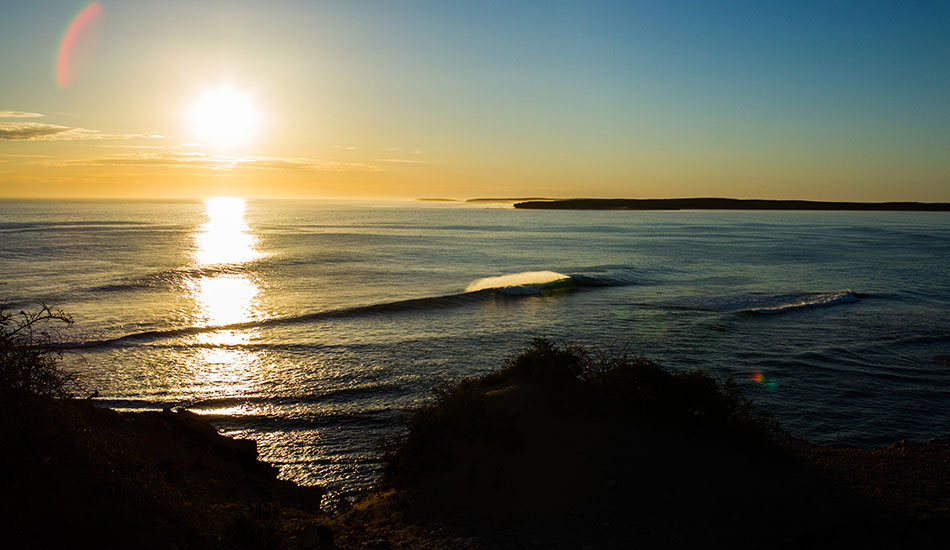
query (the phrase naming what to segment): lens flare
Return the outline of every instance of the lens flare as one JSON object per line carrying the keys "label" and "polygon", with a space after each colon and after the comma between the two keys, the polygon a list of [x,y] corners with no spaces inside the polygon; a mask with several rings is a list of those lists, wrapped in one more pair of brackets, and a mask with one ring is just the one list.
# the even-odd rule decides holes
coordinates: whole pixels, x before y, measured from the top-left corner
{"label": "lens flare", "polygon": [[99,2],[92,2],[80,11],[68,26],[61,40],[56,60],[55,75],[57,85],[62,88],[66,88],[74,81],[76,74],[86,62],[91,51],[91,44],[96,26],[102,15],[103,7]]}
{"label": "lens flare", "polygon": [[751,377],[754,382],[763,386],[769,391],[776,391],[779,385],[779,381],[773,377],[766,377],[763,373],[759,372],[754,372]]}

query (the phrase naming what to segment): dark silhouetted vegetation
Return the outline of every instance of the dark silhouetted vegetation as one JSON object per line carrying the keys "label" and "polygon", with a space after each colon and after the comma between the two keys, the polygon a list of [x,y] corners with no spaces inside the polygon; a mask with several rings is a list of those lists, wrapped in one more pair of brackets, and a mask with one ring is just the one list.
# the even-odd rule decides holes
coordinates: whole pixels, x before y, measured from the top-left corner
{"label": "dark silhouetted vegetation", "polygon": [[0,438],[5,448],[0,454],[0,483],[5,493],[0,505],[0,532],[10,548],[209,548],[213,549],[322,548],[315,537],[303,533],[318,526],[321,488],[302,488],[276,478],[277,469],[258,460],[255,442],[224,437],[209,423],[185,410],[123,414],[95,406],[89,399],[72,399],[73,395],[85,393],[77,380],[60,366],[59,333],[73,323],[69,315],[44,305],[36,311],[0,312]]}
{"label": "dark silhouetted vegetation", "polygon": [[[773,419],[757,412],[735,383],[699,370],[670,370],[636,353],[605,351],[537,339],[490,374],[437,388],[433,400],[408,416],[405,430],[384,442],[382,486],[342,514],[333,529],[352,547],[501,548],[604,548],[647,547],[799,548],[817,543],[840,548],[914,547],[943,548],[947,539],[945,495],[935,477],[943,475],[939,463],[946,458],[947,445],[939,442],[872,450],[820,448],[784,434]],[[897,473],[876,474],[871,480],[863,474],[868,471]],[[372,546],[382,539],[391,545]]]}
{"label": "dark silhouetted vegetation", "polygon": [[59,330],[69,327],[72,323],[72,318],[64,312],[42,305],[38,310],[32,311],[7,312],[0,306],[0,395],[8,402],[31,396],[62,398],[70,396],[78,387],[77,380],[59,367],[60,352],[53,346],[53,338]]}
{"label": "dark silhouetted vegetation", "polygon": [[645,413],[651,413],[691,419],[715,426],[740,429],[765,435],[774,435],[778,429],[778,424],[767,415],[757,411],[732,379],[720,380],[702,369],[667,370],[658,363],[635,353],[592,349],[577,345],[559,345],[543,338],[536,338],[524,352],[508,359],[500,369],[481,378],[480,385],[496,385],[506,382],[539,384],[571,391],[574,400],[586,397],[590,403],[603,405],[615,412],[619,408]]}
{"label": "dark silhouetted vegetation", "polygon": [[390,483],[422,471],[445,468],[451,464],[453,443],[459,434],[469,437],[497,436],[504,432],[504,420],[489,415],[485,408],[483,381],[476,379],[468,379],[454,385],[444,384],[435,388],[433,401],[415,410],[407,419],[405,428],[382,441],[383,452],[382,456],[384,483]]}
{"label": "dark silhouetted vegetation", "polygon": [[506,360],[501,368],[483,376],[437,387],[432,401],[416,410],[406,420],[406,429],[383,441],[384,482],[392,482],[420,471],[450,467],[453,442],[459,436],[490,439],[510,447],[518,444],[503,415],[485,409],[485,393],[510,384],[537,387],[556,400],[558,408],[582,411],[586,414],[650,416],[654,421],[684,423],[708,432],[717,432],[727,437],[769,442],[781,433],[778,423],[768,414],[757,411],[732,379],[721,381],[706,371],[696,369],[672,371],[636,353],[597,350],[571,344],[562,345],[536,337],[525,351]]}

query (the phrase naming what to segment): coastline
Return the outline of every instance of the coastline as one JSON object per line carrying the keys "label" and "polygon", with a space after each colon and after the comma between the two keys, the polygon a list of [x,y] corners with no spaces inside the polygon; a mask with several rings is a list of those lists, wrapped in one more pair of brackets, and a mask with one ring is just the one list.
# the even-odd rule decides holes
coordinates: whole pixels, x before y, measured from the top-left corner
{"label": "coastline", "polygon": [[950,203],[890,202],[840,202],[793,200],[736,199],[726,198],[682,198],[660,199],[603,199],[578,198],[574,199],[534,200],[514,203],[514,208],[521,209],[550,210],[788,210],[823,211],[950,211]]}

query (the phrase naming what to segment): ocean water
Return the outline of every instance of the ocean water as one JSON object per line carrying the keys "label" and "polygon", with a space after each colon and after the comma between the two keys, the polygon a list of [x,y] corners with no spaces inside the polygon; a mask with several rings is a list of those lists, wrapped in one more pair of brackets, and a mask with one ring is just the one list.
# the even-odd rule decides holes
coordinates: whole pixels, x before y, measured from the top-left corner
{"label": "ocean water", "polygon": [[775,415],[788,432],[820,444],[876,447],[901,438],[950,437],[950,213],[689,211],[653,212],[528,211],[450,203],[382,203],[213,199],[203,202],[0,201],[0,296],[11,310],[44,302],[72,313],[76,324],[59,338],[68,349],[64,364],[77,371],[101,404],[125,411],[181,406],[206,416],[227,434],[257,439],[262,457],[279,466],[283,477],[348,493],[370,482],[378,470],[377,439],[395,429],[406,410],[426,400],[435,384],[489,371],[537,336],[601,347],[635,349],[674,369],[700,367],[737,380],[757,406]]}

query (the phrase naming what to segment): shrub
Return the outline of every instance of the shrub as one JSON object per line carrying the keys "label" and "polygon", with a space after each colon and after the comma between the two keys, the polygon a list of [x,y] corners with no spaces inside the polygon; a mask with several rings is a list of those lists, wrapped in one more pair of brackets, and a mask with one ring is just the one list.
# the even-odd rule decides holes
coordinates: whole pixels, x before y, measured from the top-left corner
{"label": "shrub", "polygon": [[581,365],[579,378],[587,383],[596,403],[613,411],[624,409],[672,419],[688,420],[714,430],[769,439],[781,432],[776,421],[768,414],[755,410],[751,401],[745,397],[740,387],[731,378],[721,379],[702,369],[668,370],[658,363],[640,355],[628,352],[612,352],[568,346],[561,348],[554,344],[546,344],[577,355]]}
{"label": "shrub", "polygon": [[72,325],[71,316],[43,305],[38,310],[29,312],[23,311],[12,313],[0,308],[0,394],[6,402],[29,396],[38,396],[62,398],[71,396],[70,390],[79,388],[74,379],[59,367],[60,352],[52,343],[58,329]]}
{"label": "shrub", "polygon": [[402,432],[383,440],[384,484],[393,485],[410,479],[418,473],[451,467],[453,449],[459,440],[490,439],[508,446],[517,438],[508,421],[486,414],[485,391],[504,384],[533,385],[544,389],[554,402],[575,408],[575,414],[596,414],[615,419],[625,414],[648,416],[659,422],[676,422],[727,436],[768,443],[781,433],[777,423],[766,413],[757,412],[732,379],[721,381],[707,372],[697,369],[670,371],[653,361],[633,352],[613,352],[573,345],[560,345],[543,338],[535,338],[523,352],[506,360],[501,368],[479,378],[466,379],[455,385],[441,385],[434,390],[434,400],[411,413]]}
{"label": "shrub", "polygon": [[455,385],[443,384],[434,388],[434,400],[414,410],[407,418],[405,430],[383,439],[381,443],[383,448],[383,479],[388,482],[422,471],[445,469],[451,465],[452,442],[460,434],[470,437],[487,434],[486,425],[488,419],[485,414],[484,395],[480,382],[475,379],[466,379]]}
{"label": "shrub", "polygon": [[533,340],[526,350],[515,356],[507,358],[500,369],[483,377],[480,381],[491,386],[502,381],[525,382],[539,382],[552,385],[569,384],[581,377],[589,362],[589,355],[585,349],[579,346],[561,346],[539,337]]}

